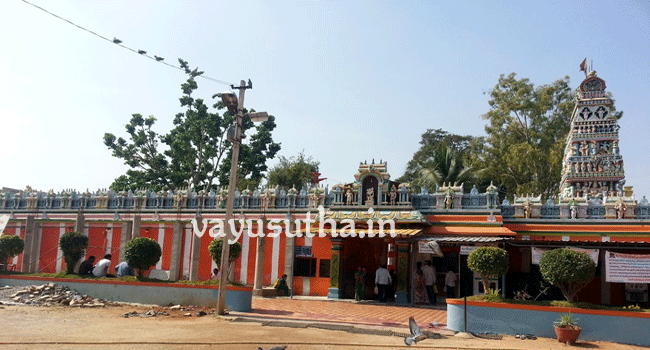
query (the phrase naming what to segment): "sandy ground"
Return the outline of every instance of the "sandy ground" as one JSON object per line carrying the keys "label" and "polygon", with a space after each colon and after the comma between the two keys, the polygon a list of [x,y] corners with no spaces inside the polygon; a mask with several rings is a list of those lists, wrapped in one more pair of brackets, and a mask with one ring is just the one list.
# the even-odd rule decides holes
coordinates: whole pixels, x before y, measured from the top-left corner
{"label": "sandy ground", "polygon": [[[147,312],[151,307],[126,305],[98,308],[47,307],[3,305],[0,310],[0,348],[5,349],[196,349],[267,349],[277,345],[288,345],[288,350],[317,349],[386,349],[407,348],[402,338],[395,336],[362,335],[347,332],[316,329],[263,326],[261,322],[236,322],[210,314],[197,318],[193,310],[191,318],[183,315],[189,311],[171,310],[163,307],[154,310],[169,312],[169,316],[124,318],[123,314],[134,311],[141,313]],[[639,347],[601,342],[578,342],[574,347],[561,344],[554,339],[520,340],[508,335],[501,340],[463,339],[444,335],[442,339],[427,339],[409,348],[416,349],[555,349],[643,349]]]}

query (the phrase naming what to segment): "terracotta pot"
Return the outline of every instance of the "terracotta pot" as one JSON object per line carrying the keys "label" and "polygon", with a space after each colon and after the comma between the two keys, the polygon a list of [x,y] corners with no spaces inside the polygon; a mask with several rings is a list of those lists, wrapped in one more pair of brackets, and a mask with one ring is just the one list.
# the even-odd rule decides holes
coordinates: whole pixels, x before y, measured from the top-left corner
{"label": "terracotta pot", "polygon": [[581,327],[567,328],[554,326],[555,331],[557,336],[558,342],[569,344],[575,344],[576,341],[581,331]]}

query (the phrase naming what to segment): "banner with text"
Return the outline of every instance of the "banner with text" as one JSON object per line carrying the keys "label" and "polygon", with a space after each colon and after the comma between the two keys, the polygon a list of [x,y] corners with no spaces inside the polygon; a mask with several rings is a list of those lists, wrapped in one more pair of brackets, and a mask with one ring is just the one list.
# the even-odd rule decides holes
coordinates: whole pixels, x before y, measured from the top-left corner
{"label": "banner with text", "polygon": [[[598,264],[599,249],[587,249],[571,247],[565,247],[568,249],[581,252],[588,254],[595,263],[597,267]],[[531,247],[531,256],[532,264],[539,265],[539,261],[542,254],[552,249],[543,249],[535,247]]]}
{"label": "banner with text", "polygon": [[629,254],[617,253],[606,251],[606,282],[625,283],[650,283],[650,255],[644,254]]}

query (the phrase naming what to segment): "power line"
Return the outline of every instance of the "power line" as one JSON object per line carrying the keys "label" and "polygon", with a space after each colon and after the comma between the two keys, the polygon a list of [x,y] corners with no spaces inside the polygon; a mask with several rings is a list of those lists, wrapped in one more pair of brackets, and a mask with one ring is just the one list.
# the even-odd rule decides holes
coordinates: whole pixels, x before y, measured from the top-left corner
{"label": "power line", "polygon": [[[38,9],[50,15],[66,22],[76,27],[93,35],[111,43],[119,46],[132,52],[150,59],[154,61],[179,70],[185,72],[184,68],[165,62],[163,57],[160,57],[155,55],[151,56],[145,51],[140,49],[136,50],[122,44],[122,41],[116,38],[112,39],[112,40],[95,32],[91,30],[81,26],[69,20],[51,12],[37,5],[31,3],[25,0],[21,0],[21,1]],[[200,74],[196,75],[192,74],[192,76],[196,76],[218,83],[230,86],[234,84],[221,80],[213,78]]]}

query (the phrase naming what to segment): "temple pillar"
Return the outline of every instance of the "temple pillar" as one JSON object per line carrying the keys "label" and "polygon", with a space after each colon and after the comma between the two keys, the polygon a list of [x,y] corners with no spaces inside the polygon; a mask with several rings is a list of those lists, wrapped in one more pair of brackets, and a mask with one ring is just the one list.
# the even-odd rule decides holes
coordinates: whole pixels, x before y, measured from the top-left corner
{"label": "temple pillar", "polygon": [[401,240],[397,242],[397,265],[396,274],[397,278],[395,303],[400,304],[407,304],[409,301],[408,292],[409,278],[410,272],[409,268],[410,250],[411,245],[409,241]]}
{"label": "temple pillar", "polygon": [[119,256],[122,261],[124,261],[125,257],[124,253],[125,253],[126,244],[131,240],[132,222],[123,222],[122,225],[120,241],[120,245]]}
{"label": "temple pillar", "polygon": [[255,273],[253,291],[253,295],[262,295],[263,281],[264,264],[265,248],[265,237],[259,234],[265,234],[266,218],[262,216],[262,225],[258,227],[258,235],[256,239],[256,252],[255,269]]}
{"label": "temple pillar", "polygon": [[141,222],[141,217],[138,213],[138,215],[134,215],[132,222],[131,239],[132,239],[136,238],[140,236]]}
{"label": "temple pillar", "polygon": [[[295,246],[295,237],[291,237],[290,238],[288,234],[286,238],[285,251],[285,272],[284,272],[287,276],[287,282],[291,295],[293,295],[294,266]],[[295,231],[295,226],[293,222],[294,221],[290,221],[289,232]]]}
{"label": "temple pillar", "polygon": [[[193,281],[197,281],[198,279],[199,266],[200,256],[201,238],[192,231],[191,247],[191,251],[190,256],[191,256],[189,270],[189,280]],[[196,218],[197,223],[202,223],[202,217],[199,215],[197,215]],[[209,230],[206,228],[202,228],[207,232]],[[222,266],[219,266],[220,271]]]}
{"label": "temple pillar", "polygon": [[32,273],[31,268],[33,257],[33,250],[35,244],[36,228],[37,227],[35,217],[31,215],[26,217],[26,223],[24,241],[23,259],[22,261],[21,272],[28,273]]}
{"label": "temple pillar", "polygon": [[174,222],[173,231],[172,244],[171,251],[170,269],[170,274],[169,281],[176,281],[179,279],[181,264],[181,253],[183,237],[183,231],[184,225],[181,221]]}
{"label": "temple pillar", "polygon": [[327,299],[340,299],[341,297],[340,285],[341,265],[341,253],[343,249],[343,238],[336,238],[332,237],[330,239],[332,246],[331,250],[330,271],[330,286],[328,292]]}

